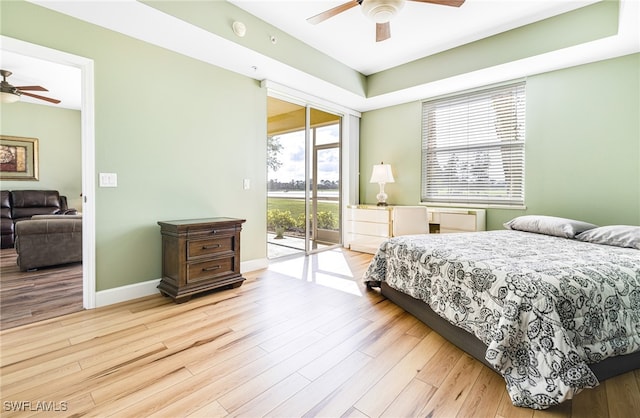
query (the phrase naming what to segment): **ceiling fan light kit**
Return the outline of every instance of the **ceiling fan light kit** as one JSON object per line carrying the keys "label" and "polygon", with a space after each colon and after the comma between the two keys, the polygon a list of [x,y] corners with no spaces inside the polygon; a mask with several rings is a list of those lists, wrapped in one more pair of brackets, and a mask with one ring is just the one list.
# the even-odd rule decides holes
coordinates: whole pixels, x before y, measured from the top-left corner
{"label": "ceiling fan light kit", "polygon": [[4,70],[0,70],[0,73],[3,79],[0,83],[0,102],[5,103],[13,103],[17,102],[20,98],[20,93],[18,89],[10,84],[6,81],[6,77],[10,76],[12,73],[9,71]]}
{"label": "ceiling fan light kit", "polygon": [[0,92],[0,102],[3,103],[14,103],[18,101],[20,97],[19,98],[19,94],[14,93],[10,92],[5,92],[4,89]]}
{"label": "ceiling fan light kit", "polygon": [[385,23],[389,21],[401,10],[404,5],[405,0],[363,0],[361,4],[363,13],[370,19],[377,23]]}

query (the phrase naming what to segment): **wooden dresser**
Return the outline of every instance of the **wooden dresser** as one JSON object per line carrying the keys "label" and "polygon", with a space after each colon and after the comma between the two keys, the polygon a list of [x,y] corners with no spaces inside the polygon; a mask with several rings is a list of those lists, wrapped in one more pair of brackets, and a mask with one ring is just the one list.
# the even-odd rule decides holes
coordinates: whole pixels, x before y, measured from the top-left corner
{"label": "wooden dresser", "polygon": [[194,294],[226,286],[231,287],[239,287],[245,279],[240,272],[240,233],[245,220],[232,218],[219,217],[215,218],[168,221],[160,221],[162,240],[162,278],[158,288],[162,294],[173,298],[175,302],[180,303],[188,301]]}

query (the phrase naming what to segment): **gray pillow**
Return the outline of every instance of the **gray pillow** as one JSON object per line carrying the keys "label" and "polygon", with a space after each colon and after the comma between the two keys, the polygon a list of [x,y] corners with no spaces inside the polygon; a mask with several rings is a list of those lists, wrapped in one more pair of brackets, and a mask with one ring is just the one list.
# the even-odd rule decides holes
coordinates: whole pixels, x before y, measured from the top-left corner
{"label": "gray pillow", "polygon": [[610,225],[591,229],[576,236],[576,239],[586,242],[615,246],[630,248],[640,249],[640,226],[616,225]]}
{"label": "gray pillow", "polygon": [[540,215],[525,215],[513,219],[503,224],[504,228],[515,230],[537,233],[568,238],[573,238],[578,234],[597,227],[597,225],[575,220],[557,217]]}

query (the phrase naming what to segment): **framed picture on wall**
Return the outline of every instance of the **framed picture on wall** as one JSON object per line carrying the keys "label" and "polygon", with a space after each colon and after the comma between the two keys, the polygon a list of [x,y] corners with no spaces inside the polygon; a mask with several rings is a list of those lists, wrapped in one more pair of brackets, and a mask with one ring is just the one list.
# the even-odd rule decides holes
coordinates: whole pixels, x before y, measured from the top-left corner
{"label": "framed picture on wall", "polygon": [[38,151],[38,138],[32,138],[8,136],[2,135],[0,138],[0,180],[38,180],[38,166],[39,162]]}

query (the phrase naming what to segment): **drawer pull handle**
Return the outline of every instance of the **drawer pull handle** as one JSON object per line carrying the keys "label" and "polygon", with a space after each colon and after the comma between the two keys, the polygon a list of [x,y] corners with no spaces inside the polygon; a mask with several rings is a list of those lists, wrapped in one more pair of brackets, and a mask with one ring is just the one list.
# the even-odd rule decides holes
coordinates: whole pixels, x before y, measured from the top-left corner
{"label": "drawer pull handle", "polygon": [[206,268],[203,268],[202,271],[211,271],[216,270],[221,268],[221,266],[219,265],[215,266]]}
{"label": "drawer pull handle", "polygon": [[204,245],[202,246],[202,250],[205,250],[219,248],[221,247],[221,244],[218,244],[214,245]]}
{"label": "drawer pull handle", "polygon": [[216,230],[212,230],[211,234],[217,234],[218,231]]}

